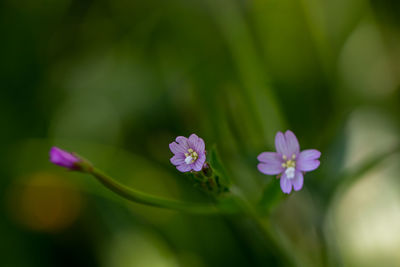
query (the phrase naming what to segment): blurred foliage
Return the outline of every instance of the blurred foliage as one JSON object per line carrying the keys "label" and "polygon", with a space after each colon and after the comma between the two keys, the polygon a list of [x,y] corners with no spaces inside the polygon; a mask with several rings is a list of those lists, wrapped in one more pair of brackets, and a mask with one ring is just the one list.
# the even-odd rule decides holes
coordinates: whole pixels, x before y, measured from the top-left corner
{"label": "blurred foliage", "polygon": [[[1,238],[1,266],[277,266],[293,262],[300,266],[399,266],[400,229],[399,164],[398,154],[400,113],[400,8],[398,0],[230,0],[172,0],[168,1],[76,0],[0,1],[0,115],[1,169],[0,191],[2,198],[0,228]],[[204,138],[208,150],[216,143],[226,176],[264,216],[256,223],[245,216],[192,215],[129,203],[109,192],[90,177],[61,170],[47,162],[49,148],[54,145],[79,153],[128,186],[160,196],[196,202],[209,202],[209,197],[196,188],[170,164],[168,144],[178,135],[187,136],[193,132]],[[298,136],[302,148],[316,148],[322,151],[321,168],[305,176],[305,189],[284,197],[275,178],[260,174],[256,167],[259,152],[272,150],[275,132],[290,129]],[[268,235],[273,236],[292,259],[284,259],[273,250]],[[273,229],[265,236],[261,233],[260,224]]]}

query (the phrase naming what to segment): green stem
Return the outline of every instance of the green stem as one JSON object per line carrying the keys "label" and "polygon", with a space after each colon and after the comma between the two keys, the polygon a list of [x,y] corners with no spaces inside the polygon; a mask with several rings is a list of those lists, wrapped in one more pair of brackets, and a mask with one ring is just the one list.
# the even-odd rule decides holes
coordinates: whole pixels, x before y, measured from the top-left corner
{"label": "green stem", "polygon": [[239,212],[235,207],[234,209],[216,205],[210,204],[200,204],[180,201],[163,198],[158,197],[141,192],[130,188],[118,182],[111,177],[105,174],[101,171],[95,168],[93,168],[87,172],[92,174],[96,179],[106,187],[115,193],[124,198],[130,201],[151,206],[186,212],[190,213],[205,214],[218,214],[225,213],[230,214]]}
{"label": "green stem", "polygon": [[[147,194],[130,188],[120,183],[96,168],[91,168],[86,171],[91,174],[101,183],[106,187],[123,198],[133,202],[147,205],[157,207],[191,213],[202,214],[242,214],[246,215],[253,220],[256,226],[263,230],[266,240],[270,244],[274,254],[280,259],[288,259],[287,254],[280,246],[269,226],[265,222],[261,222],[257,216],[256,211],[243,195],[238,188],[235,187],[234,193],[229,197],[225,197],[224,201],[220,201],[214,204],[200,204],[180,201],[162,198]],[[285,265],[291,265],[293,264],[287,263]]]}

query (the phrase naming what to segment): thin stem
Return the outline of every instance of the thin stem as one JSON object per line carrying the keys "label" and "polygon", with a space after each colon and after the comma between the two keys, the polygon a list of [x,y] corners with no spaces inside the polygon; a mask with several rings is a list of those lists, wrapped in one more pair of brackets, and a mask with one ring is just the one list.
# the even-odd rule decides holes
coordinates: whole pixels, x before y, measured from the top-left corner
{"label": "thin stem", "polygon": [[228,208],[224,206],[220,206],[211,204],[200,204],[180,201],[163,198],[158,197],[141,192],[130,188],[118,182],[111,177],[105,174],[101,171],[93,167],[89,172],[91,174],[101,183],[109,189],[120,196],[130,201],[151,206],[186,212],[190,213],[205,214],[218,214],[225,213],[230,214],[237,213],[240,211],[236,208]]}
{"label": "thin stem", "polygon": [[[270,228],[266,224],[261,222],[252,206],[236,187],[233,194],[229,198],[224,198],[224,201],[216,202],[215,205],[211,204],[200,204],[180,201],[162,198],[147,194],[130,188],[118,182],[111,177],[105,174],[100,169],[92,168],[87,171],[94,176],[97,180],[109,189],[120,196],[130,201],[151,206],[186,212],[200,214],[242,214],[246,215],[253,220],[256,226],[263,230],[266,239],[274,253],[279,259],[287,259],[287,254],[279,245]],[[292,264],[287,262],[287,266]]]}

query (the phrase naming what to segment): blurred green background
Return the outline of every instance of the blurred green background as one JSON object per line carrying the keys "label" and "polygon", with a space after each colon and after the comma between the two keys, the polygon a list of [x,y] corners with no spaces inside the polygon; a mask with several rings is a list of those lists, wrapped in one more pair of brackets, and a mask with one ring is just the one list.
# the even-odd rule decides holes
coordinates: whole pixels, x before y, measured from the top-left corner
{"label": "blurred green background", "polygon": [[[132,204],[111,193],[89,176],[66,171],[48,163],[48,149],[54,145],[79,153],[123,183],[149,193],[185,201],[208,202],[208,197],[199,191],[168,162],[172,155],[167,145],[177,136],[195,133],[204,138],[207,147],[217,144],[221,158],[231,178],[253,204],[260,200],[263,217],[298,266],[400,266],[400,158],[398,154],[400,113],[400,2],[396,0],[193,0],[146,1],[127,0],[2,0],[0,4],[0,130],[1,266],[151,266],[285,266],[285,260],[274,254],[260,233],[244,218],[237,216],[210,216],[187,214]],[[263,175],[256,170],[258,153],[273,150],[274,134],[287,129],[295,131],[302,148],[316,148],[322,151],[321,168],[305,176],[305,188],[286,197],[270,195],[279,191],[279,182],[273,177]]]}

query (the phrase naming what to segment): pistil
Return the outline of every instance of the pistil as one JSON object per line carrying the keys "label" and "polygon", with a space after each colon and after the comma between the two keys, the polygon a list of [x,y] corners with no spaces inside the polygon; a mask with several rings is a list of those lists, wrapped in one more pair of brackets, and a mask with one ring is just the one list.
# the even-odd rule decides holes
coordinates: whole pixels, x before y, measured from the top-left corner
{"label": "pistil", "polygon": [[285,168],[286,168],[285,173],[287,177],[287,178],[291,179],[294,178],[295,174],[296,160],[295,162],[296,156],[297,155],[293,154],[290,159],[285,155],[282,156],[282,159],[286,162],[282,163],[282,167]]}
{"label": "pistil", "polygon": [[185,163],[187,164],[191,164],[195,162],[198,158],[198,156],[197,152],[190,148],[189,148],[187,152],[186,154],[185,152]]}

